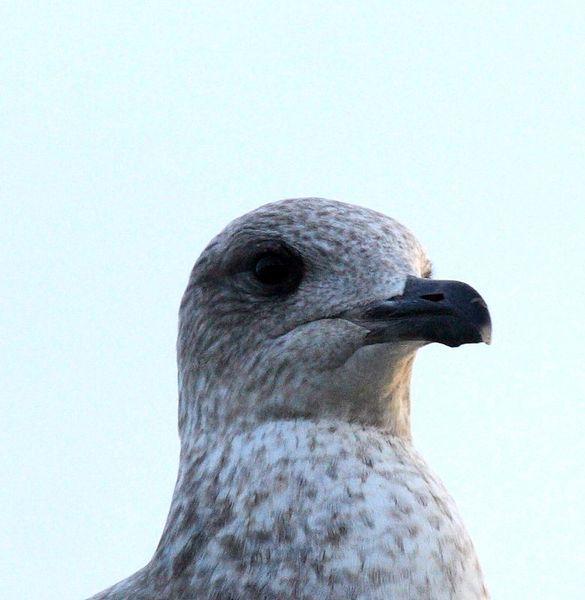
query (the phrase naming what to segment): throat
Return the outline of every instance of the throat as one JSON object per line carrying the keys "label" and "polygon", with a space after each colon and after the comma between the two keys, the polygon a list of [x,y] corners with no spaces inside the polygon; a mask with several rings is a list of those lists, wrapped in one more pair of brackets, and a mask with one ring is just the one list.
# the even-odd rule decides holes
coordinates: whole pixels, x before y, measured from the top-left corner
{"label": "throat", "polygon": [[227,378],[221,382],[203,377],[189,377],[189,373],[180,379],[180,404],[179,428],[182,448],[186,451],[201,432],[210,433],[226,431],[235,428],[241,431],[250,431],[261,425],[279,421],[318,423],[328,421],[374,428],[389,435],[411,441],[410,410],[410,385],[414,354],[398,356],[381,352],[369,345],[338,368],[327,371],[324,375],[306,377],[299,372],[283,383],[279,378],[279,370],[268,374],[263,378]]}
{"label": "throat", "polygon": [[357,394],[353,399],[349,417],[350,423],[357,423],[382,430],[387,434],[407,441],[411,441],[411,426],[410,415],[411,411],[410,398],[410,386],[414,355],[410,355],[398,360],[393,360],[390,372],[386,372],[386,377],[372,378],[382,383],[366,385],[361,394]]}
{"label": "throat", "polygon": [[410,389],[411,367],[400,373],[400,377],[394,380],[391,387],[388,390],[388,395],[385,399],[387,408],[386,422],[384,427],[391,435],[411,441],[410,398]]}

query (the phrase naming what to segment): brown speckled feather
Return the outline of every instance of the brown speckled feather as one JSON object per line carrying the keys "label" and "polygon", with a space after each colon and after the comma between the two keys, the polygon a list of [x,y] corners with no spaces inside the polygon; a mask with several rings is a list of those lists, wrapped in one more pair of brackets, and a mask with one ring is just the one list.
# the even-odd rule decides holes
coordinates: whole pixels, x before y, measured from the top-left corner
{"label": "brown speckled feather", "polygon": [[[412,446],[410,431],[409,377],[416,351],[426,342],[402,338],[368,345],[368,329],[357,316],[374,303],[401,296],[408,277],[424,277],[430,264],[417,240],[402,225],[373,211],[333,201],[309,198],[271,203],[231,223],[205,250],[194,267],[181,306],[178,344],[180,459],[178,479],[164,532],[151,562],[140,571],[96,596],[94,600],[174,598],[238,600],[279,599],[375,599],[410,600],[484,599],[488,597],[474,548],[449,494]],[[279,290],[262,279],[282,276],[278,269],[291,271]],[[268,256],[274,271],[259,275],[259,258]]]}

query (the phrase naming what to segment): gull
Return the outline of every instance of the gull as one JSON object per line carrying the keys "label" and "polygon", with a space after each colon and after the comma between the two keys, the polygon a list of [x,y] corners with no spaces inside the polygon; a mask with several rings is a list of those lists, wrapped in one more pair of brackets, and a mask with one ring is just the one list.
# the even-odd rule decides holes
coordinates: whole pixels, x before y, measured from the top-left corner
{"label": "gull", "polygon": [[410,231],[393,219],[365,208],[316,197],[271,202],[233,221],[205,249],[194,266],[180,306],[177,351],[178,358],[180,461],[175,491],[161,540],[150,562],[138,572],[95,596],[94,600],[149,599],[269,600],[290,599],[421,600],[485,599],[489,598],[474,547],[449,493],[412,445],[410,417],[410,379],[416,351],[434,341],[454,348],[467,343],[490,342],[491,324],[486,303],[474,289],[462,282],[433,280],[428,256]]}

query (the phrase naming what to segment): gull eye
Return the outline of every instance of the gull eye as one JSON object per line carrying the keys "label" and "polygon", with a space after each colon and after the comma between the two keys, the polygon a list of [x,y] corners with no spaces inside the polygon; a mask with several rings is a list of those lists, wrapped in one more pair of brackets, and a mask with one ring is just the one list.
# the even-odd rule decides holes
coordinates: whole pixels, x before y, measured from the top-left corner
{"label": "gull eye", "polygon": [[271,293],[283,293],[293,291],[298,285],[302,277],[302,264],[298,258],[285,252],[266,252],[257,257],[253,264],[252,271],[256,280],[261,283],[266,290]]}

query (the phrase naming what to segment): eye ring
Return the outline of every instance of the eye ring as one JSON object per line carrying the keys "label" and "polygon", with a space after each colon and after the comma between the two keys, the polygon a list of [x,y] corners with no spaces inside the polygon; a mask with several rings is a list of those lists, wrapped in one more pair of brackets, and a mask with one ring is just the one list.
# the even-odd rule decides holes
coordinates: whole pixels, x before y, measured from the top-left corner
{"label": "eye ring", "polygon": [[271,294],[277,294],[290,293],[299,286],[303,273],[303,268],[301,260],[293,254],[282,249],[265,251],[253,258],[251,271],[255,280],[260,283],[265,291]]}

